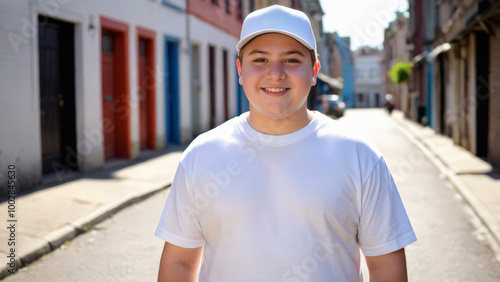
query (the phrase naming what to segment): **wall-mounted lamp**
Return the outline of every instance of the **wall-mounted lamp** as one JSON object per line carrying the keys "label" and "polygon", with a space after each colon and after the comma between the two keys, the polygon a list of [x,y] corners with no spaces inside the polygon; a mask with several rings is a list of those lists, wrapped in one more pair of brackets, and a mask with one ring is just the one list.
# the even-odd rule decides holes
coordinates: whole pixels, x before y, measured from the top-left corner
{"label": "wall-mounted lamp", "polygon": [[89,15],[89,23],[88,27],[89,31],[93,31],[96,28],[94,22],[94,15]]}

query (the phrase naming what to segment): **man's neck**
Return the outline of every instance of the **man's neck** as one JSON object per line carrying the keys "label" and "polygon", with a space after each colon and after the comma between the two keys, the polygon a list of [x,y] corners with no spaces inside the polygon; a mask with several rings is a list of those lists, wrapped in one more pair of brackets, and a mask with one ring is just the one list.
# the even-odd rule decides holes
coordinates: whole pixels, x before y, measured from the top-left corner
{"label": "man's neck", "polygon": [[267,116],[257,111],[252,111],[252,108],[248,116],[247,115],[247,120],[251,127],[258,131],[258,132],[270,135],[282,135],[292,133],[301,129],[308,125],[314,118],[314,114],[310,111],[306,109],[306,110],[298,114],[293,115],[281,118],[282,117],[273,117]]}

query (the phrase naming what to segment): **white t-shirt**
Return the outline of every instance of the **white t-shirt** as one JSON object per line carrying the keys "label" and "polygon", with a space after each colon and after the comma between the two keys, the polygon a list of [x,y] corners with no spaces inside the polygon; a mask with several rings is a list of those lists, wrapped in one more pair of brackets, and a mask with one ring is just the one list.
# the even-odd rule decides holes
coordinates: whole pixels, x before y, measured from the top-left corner
{"label": "white t-shirt", "polygon": [[290,134],[276,136],[259,133],[248,124],[245,114],[230,120],[218,127],[197,137],[184,152],[176,173],[169,196],[155,234],[162,239],[183,248],[204,247],[200,281],[224,282],[253,281],[361,281],[360,260],[360,248],[366,256],[383,255],[400,249],[417,240],[392,177],[380,153],[366,143],[340,133],[337,122],[315,111],[315,118],[304,128]]}

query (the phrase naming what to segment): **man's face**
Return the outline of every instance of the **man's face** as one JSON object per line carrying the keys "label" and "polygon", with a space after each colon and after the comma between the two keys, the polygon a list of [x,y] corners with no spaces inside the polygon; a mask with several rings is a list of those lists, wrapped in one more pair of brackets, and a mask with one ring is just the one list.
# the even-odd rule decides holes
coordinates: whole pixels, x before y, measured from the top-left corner
{"label": "man's face", "polygon": [[312,67],[312,63],[309,50],[297,41],[286,35],[275,33],[269,33],[257,37],[248,43],[243,49],[243,62],[238,61],[237,66],[240,77],[239,81],[243,86],[250,103],[250,109],[252,113],[268,117],[285,118],[295,115],[303,115],[306,110],[306,102],[310,87],[316,83],[316,76],[319,69],[319,62]]}

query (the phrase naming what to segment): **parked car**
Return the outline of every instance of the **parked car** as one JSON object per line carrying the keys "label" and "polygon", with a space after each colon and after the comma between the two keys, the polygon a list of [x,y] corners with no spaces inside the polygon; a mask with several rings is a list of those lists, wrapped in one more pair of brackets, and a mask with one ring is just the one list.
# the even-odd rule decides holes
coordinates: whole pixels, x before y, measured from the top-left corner
{"label": "parked car", "polygon": [[337,118],[342,117],[344,113],[345,108],[345,104],[340,96],[335,94],[322,94],[324,95],[320,95],[316,98],[316,102],[315,109],[327,115],[334,116]]}

